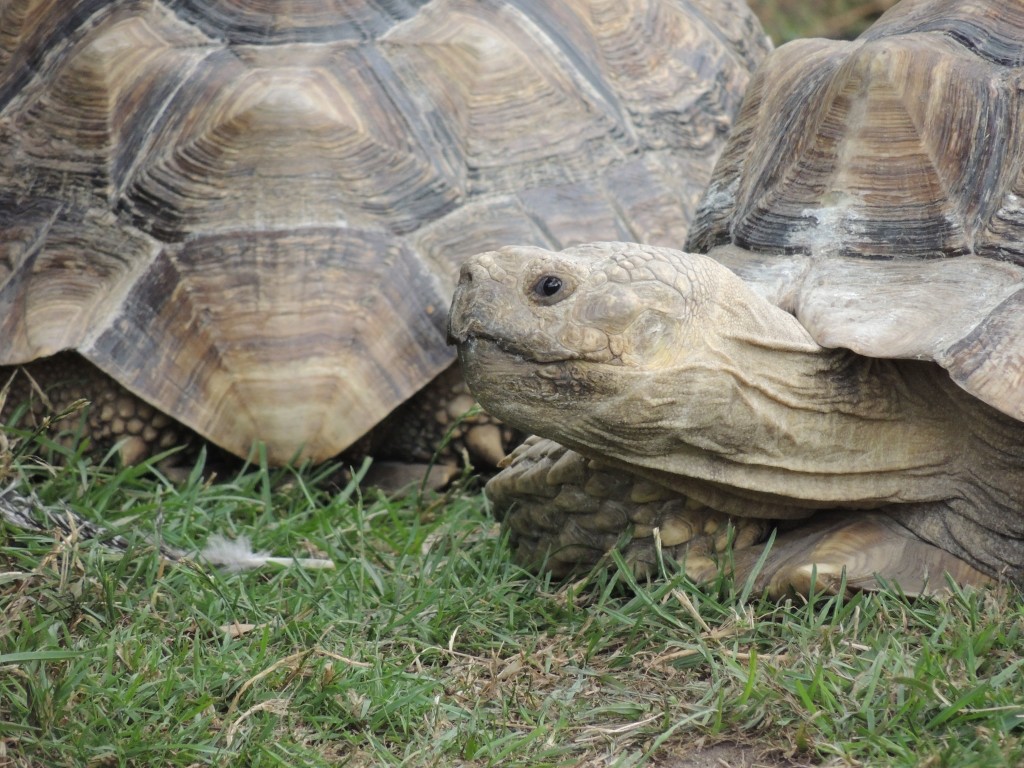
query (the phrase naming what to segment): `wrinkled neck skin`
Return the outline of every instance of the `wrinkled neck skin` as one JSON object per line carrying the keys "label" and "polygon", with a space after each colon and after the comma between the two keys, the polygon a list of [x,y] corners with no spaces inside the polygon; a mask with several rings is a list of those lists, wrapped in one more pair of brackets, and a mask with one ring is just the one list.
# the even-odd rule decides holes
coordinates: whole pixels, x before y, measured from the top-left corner
{"label": "wrinkled neck skin", "polygon": [[537,363],[486,338],[470,338],[459,347],[466,379],[485,409],[512,424],[661,483],[724,512],[748,517],[797,518],[828,507],[872,508],[894,503],[959,501],[980,493],[989,507],[1014,508],[1024,497],[1021,469],[1024,435],[1020,425],[964,393],[933,363],[868,359],[847,351],[820,349],[795,318],[758,297],[730,273],[713,286],[707,310],[681,334],[664,333],[678,353],[668,364],[663,358],[655,367],[577,360]]}
{"label": "wrinkled neck skin", "polygon": [[[970,492],[966,488],[1006,487],[1003,508],[1024,497],[1024,487],[1002,472],[991,471],[996,465],[1020,474],[1024,435],[1016,423],[966,395],[930,362],[872,360],[841,351],[771,353],[763,348],[747,348],[743,358],[749,368],[699,359],[649,378],[625,403],[616,404],[614,394],[576,410],[565,404],[557,439],[587,455],[601,456],[730,514],[776,518],[802,517],[824,507],[873,508],[896,503],[944,501]],[[1001,430],[1008,449],[999,451],[976,436],[984,421]],[[628,408],[635,418],[619,422],[614,415]],[[600,434],[603,451],[593,451],[593,434]]]}

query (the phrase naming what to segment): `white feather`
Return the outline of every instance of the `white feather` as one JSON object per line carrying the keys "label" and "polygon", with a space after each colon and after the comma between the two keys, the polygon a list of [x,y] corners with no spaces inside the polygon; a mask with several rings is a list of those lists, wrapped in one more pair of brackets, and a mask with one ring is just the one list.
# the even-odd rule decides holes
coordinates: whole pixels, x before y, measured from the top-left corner
{"label": "white feather", "polygon": [[292,565],[312,569],[333,569],[335,566],[332,560],[316,558],[300,558],[274,557],[264,551],[253,551],[251,540],[246,536],[241,536],[233,541],[219,534],[214,534],[209,537],[206,545],[199,555],[200,559],[209,564],[234,572],[259,568],[269,564],[288,566]]}

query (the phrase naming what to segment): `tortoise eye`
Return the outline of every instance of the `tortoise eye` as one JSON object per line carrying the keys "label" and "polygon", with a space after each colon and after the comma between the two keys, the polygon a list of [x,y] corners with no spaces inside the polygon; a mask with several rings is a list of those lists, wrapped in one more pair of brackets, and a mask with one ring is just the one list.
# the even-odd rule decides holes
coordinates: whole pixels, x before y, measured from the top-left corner
{"label": "tortoise eye", "polygon": [[547,275],[539,278],[535,284],[533,290],[539,296],[547,298],[553,297],[561,291],[563,287],[563,281],[558,277],[551,275]]}

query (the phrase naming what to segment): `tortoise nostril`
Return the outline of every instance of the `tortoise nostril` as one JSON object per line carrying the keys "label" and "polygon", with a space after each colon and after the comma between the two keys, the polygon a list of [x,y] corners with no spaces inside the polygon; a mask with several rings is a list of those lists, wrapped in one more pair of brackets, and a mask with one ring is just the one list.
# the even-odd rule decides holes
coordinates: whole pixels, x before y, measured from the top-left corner
{"label": "tortoise nostril", "polygon": [[474,259],[464,263],[460,271],[460,282],[464,284],[472,284],[475,282],[485,282],[489,276],[489,272],[487,266]]}

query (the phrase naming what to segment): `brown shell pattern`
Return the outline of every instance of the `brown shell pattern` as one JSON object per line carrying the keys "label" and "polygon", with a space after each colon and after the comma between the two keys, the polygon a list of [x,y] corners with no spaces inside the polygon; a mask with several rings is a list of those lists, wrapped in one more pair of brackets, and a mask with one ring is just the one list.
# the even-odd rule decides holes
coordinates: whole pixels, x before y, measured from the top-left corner
{"label": "brown shell pattern", "polygon": [[12,0],[0,6],[0,362],[14,364],[74,349],[145,400],[224,447],[244,455],[256,438],[266,442],[273,461],[331,456],[346,448],[452,362],[443,323],[458,264],[470,254],[512,242],[558,249],[583,240],[616,239],[680,245],[753,67],[768,48],[757,22],[739,0],[574,0],[568,1],[250,0]]}
{"label": "brown shell pattern", "polygon": [[850,348],[868,356],[931,359],[942,365],[962,387],[1008,414],[1024,421],[1024,79],[1024,5],[1014,0],[903,0],[854,43],[802,40],[774,51],[752,81],[736,127],[703,200],[688,243],[690,250],[712,252],[781,306],[793,312],[823,346]]}

